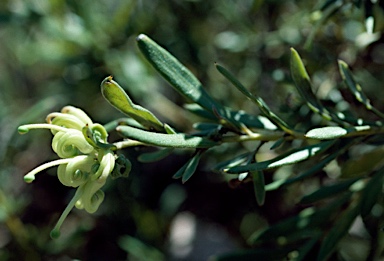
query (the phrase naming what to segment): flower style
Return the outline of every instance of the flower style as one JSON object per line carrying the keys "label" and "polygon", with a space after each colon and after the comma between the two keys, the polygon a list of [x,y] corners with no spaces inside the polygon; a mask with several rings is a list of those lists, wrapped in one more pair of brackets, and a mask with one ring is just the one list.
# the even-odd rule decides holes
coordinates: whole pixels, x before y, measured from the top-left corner
{"label": "flower style", "polygon": [[49,114],[46,119],[47,124],[32,124],[20,126],[18,129],[21,134],[27,133],[31,129],[50,129],[54,136],[52,140],[52,149],[61,159],[46,163],[32,170],[24,176],[24,180],[29,183],[35,179],[35,175],[45,169],[58,165],[57,175],[60,182],[66,186],[77,188],[76,193],[62,214],[53,230],[51,232],[51,237],[56,238],[60,236],[60,228],[63,222],[73,207],[83,209],[89,213],[94,213],[98,208],[104,199],[104,193],[101,189],[105,183],[110,174],[114,177],[123,176],[127,176],[130,170],[130,162],[121,155],[117,157],[114,152],[115,146],[107,142],[108,133],[103,126],[97,123],[93,123],[86,113],[80,109],[72,106],[66,106],[59,112],[54,112]]}

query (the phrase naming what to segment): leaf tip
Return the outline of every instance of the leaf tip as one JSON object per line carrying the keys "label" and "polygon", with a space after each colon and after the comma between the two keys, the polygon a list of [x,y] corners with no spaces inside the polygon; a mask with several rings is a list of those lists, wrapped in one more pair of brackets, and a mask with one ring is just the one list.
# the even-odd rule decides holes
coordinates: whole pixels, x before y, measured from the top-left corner
{"label": "leaf tip", "polygon": [[138,41],[142,41],[146,39],[147,38],[149,38],[144,34],[139,34],[136,39]]}

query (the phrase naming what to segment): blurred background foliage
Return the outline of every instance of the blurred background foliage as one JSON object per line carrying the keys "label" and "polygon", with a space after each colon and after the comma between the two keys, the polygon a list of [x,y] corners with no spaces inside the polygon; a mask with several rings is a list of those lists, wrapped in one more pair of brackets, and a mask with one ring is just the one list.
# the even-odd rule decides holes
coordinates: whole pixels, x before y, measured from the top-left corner
{"label": "blurred background foliage", "polygon": [[[92,215],[74,209],[64,224],[62,237],[57,240],[50,240],[49,232],[74,191],[63,188],[55,176],[56,168],[39,175],[33,185],[26,185],[22,178],[25,173],[42,163],[53,159],[50,144],[50,133],[37,130],[21,137],[15,129],[23,123],[43,122],[46,115],[68,104],[84,109],[96,122],[105,123],[123,116],[103,100],[99,87],[101,80],[112,74],[137,103],[152,110],[163,120],[180,131],[189,131],[197,117],[182,109],[183,99],[160,78],[143,58],[136,48],[135,37],[143,32],[166,48],[183,63],[201,80],[208,91],[225,105],[253,113],[259,112],[215,70],[214,61],[224,65],[253,92],[257,92],[283,118],[305,130],[321,123],[321,119],[311,116],[294,89],[289,70],[289,48],[293,47],[301,53],[319,96],[327,104],[342,110],[363,113],[353,106],[352,97],[341,87],[337,66],[337,58],[346,61],[353,69],[355,76],[377,108],[384,109],[382,102],[384,74],[384,42],[381,34],[384,18],[380,5],[365,1],[246,0],[240,1],[169,0],[165,1],[125,0],[83,1],[63,0],[2,0],[0,6],[0,260],[204,260],[209,256],[249,247],[247,240],[252,233],[298,212],[300,208],[296,205],[309,186],[318,186],[315,180],[277,192],[268,192],[265,205],[259,208],[254,200],[252,184],[229,185],[221,175],[209,172],[209,168],[237,148],[229,146],[206,157],[193,178],[184,185],[170,177],[189,159],[184,153],[178,153],[159,162],[145,165],[133,161],[133,169],[129,178],[110,181],[106,190],[106,199],[97,213]],[[361,260],[361,251],[346,251],[353,245],[358,249],[367,249],[364,237],[351,237],[344,244],[344,256],[351,260]],[[376,17],[372,32],[367,32],[366,23],[367,14]],[[125,151],[132,160],[140,151],[134,149]],[[342,96],[351,101],[349,105],[342,102]]]}

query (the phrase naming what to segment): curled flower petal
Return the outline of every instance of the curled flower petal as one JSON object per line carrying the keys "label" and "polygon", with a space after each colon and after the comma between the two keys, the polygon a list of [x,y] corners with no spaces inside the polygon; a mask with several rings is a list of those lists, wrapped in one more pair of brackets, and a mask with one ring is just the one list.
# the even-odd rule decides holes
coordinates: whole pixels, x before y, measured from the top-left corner
{"label": "curled flower petal", "polygon": [[106,180],[109,175],[113,170],[115,165],[115,159],[114,155],[112,151],[107,151],[102,157],[101,162],[100,160],[100,165],[96,173],[93,175],[91,177],[92,180],[98,180],[98,181],[102,180]]}
{"label": "curled flower petal", "polygon": [[52,141],[52,147],[58,156],[62,158],[67,158],[76,156],[80,154],[80,152],[86,154],[91,153],[94,149],[85,139],[81,131],[75,130],[69,130],[66,132],[60,132],[56,133]]}
{"label": "curled flower petal", "polygon": [[89,213],[93,213],[97,211],[101,203],[103,202],[104,198],[104,192],[100,189],[105,183],[105,181],[101,182],[88,182],[84,185],[82,185],[83,189],[83,193],[81,197],[76,201],[75,206],[75,207],[79,209],[83,209]]}
{"label": "curled flower petal", "polygon": [[82,209],[84,208],[88,213],[94,213],[98,208],[104,198],[104,193],[100,189],[105,183],[109,175],[112,171],[115,165],[115,159],[113,153],[109,151],[103,155],[101,162],[97,171],[94,175],[92,175],[90,179],[84,186],[84,192],[82,196],[76,203],[76,207]]}
{"label": "curled flower petal", "polygon": [[66,186],[77,187],[83,184],[87,181],[90,171],[91,173],[92,166],[95,162],[94,157],[87,155],[82,155],[72,158],[68,164],[63,164],[59,166],[57,172],[58,178],[62,184]]}
{"label": "curled flower petal", "polygon": [[[55,112],[49,114],[46,119],[47,123],[51,124],[65,127],[71,129],[81,130],[82,128],[85,124],[80,119],[73,115]],[[53,134],[55,134],[54,131]]]}
{"label": "curled flower petal", "polygon": [[84,111],[78,108],[71,106],[66,106],[62,108],[61,112],[65,114],[69,114],[74,116],[78,118],[79,120],[83,122],[83,126],[84,125],[88,124],[89,125],[93,124],[92,120],[89,117]]}
{"label": "curled flower petal", "polygon": [[[26,133],[31,129],[50,129],[54,136],[52,140],[52,149],[61,159],[44,164],[36,168],[23,177],[26,182],[31,182],[35,179],[35,175],[46,168],[59,165],[57,171],[58,179],[64,186],[77,187],[75,195],[63,212],[51,233],[51,238],[57,238],[60,234],[60,228],[65,219],[68,215],[73,207],[83,209],[89,213],[94,213],[103,201],[105,196],[101,189],[105,184],[108,177],[114,169],[116,158],[113,151],[117,148],[114,145],[107,142],[108,133],[103,126],[97,123],[93,123],[86,113],[79,109],[72,106],[66,106],[59,112],[50,113],[47,117],[47,124],[32,124],[20,126],[18,130],[22,134]],[[120,157],[116,176],[127,176],[131,166],[129,160],[122,163]]]}

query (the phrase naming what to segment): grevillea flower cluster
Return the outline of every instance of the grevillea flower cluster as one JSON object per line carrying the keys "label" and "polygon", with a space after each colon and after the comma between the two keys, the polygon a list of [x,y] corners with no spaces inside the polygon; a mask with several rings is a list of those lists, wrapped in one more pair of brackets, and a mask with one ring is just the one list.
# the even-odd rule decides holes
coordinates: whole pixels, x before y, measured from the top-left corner
{"label": "grevillea flower cluster", "polygon": [[93,122],[85,112],[78,108],[71,106],[66,106],[59,112],[55,112],[51,113],[47,116],[45,124],[31,124],[20,126],[18,129],[20,133],[25,133],[32,129],[50,129],[53,135],[52,144],[52,150],[61,158],[50,162],[46,163],[32,170],[24,176],[24,180],[28,183],[32,182],[35,178],[36,174],[50,167],[58,166],[57,173],[58,178],[61,183],[66,186],[77,188],[76,193],[62,214],[51,233],[52,238],[57,238],[60,234],[60,228],[63,222],[73,207],[83,209],[89,213],[95,213],[104,199],[104,192],[101,190],[110,174],[114,177],[121,176],[127,176],[130,170],[130,162],[124,158],[116,156],[114,152],[115,147],[107,142],[108,133],[102,125]]}

